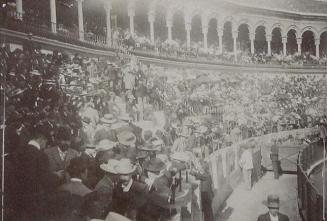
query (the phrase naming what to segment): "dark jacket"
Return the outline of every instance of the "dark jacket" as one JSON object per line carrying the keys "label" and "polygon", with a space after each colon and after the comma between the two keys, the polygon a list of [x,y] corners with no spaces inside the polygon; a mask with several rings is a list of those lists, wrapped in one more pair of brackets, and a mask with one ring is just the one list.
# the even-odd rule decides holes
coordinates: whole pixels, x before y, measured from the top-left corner
{"label": "dark jacket", "polygon": [[[271,221],[270,218],[269,211],[268,213],[261,215],[258,217],[257,221]],[[289,221],[289,219],[286,215],[279,213],[278,216],[278,220],[281,221]]]}
{"label": "dark jacket", "polygon": [[[26,216],[35,217],[31,219],[42,220],[42,210],[44,213],[45,210],[48,193],[54,191],[56,187],[60,185],[60,181],[55,175],[50,172],[48,159],[44,152],[31,145],[26,145],[16,156],[17,161],[15,166],[16,176],[16,187],[15,194],[19,200],[16,202],[17,206],[17,210]],[[36,213],[39,219],[35,219]]]}
{"label": "dark jacket", "polygon": [[59,153],[58,146],[57,146],[44,150],[46,151],[44,151],[48,158],[50,170],[52,172],[60,171],[61,170],[65,170],[66,168],[69,164],[70,160],[74,158],[79,156],[79,154],[76,150],[69,148],[68,148],[66,156],[64,161],[62,160],[61,159]]}

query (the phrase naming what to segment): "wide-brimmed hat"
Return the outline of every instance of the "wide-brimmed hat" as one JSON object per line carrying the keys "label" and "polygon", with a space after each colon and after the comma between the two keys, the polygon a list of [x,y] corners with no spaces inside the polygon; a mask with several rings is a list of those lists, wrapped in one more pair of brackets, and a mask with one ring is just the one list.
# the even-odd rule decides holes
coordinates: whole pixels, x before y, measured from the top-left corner
{"label": "wide-brimmed hat", "polygon": [[263,204],[267,206],[269,208],[278,208],[280,207],[280,203],[279,196],[274,194],[270,194],[269,196],[268,194],[267,201],[264,201]]}
{"label": "wide-brimmed hat", "polygon": [[119,161],[115,159],[109,159],[108,162],[100,165],[100,168],[106,172],[112,173],[113,174],[117,174],[117,172],[115,168],[119,163]]}
{"label": "wide-brimmed hat", "polygon": [[117,135],[117,136],[119,143],[120,143],[126,146],[130,146],[134,144],[135,144],[136,140],[136,137],[132,132],[128,131],[122,131],[122,132]]}
{"label": "wide-brimmed hat", "polygon": [[125,113],[122,113],[118,118],[123,121],[131,121],[132,119],[129,114]]}
{"label": "wide-brimmed hat", "polygon": [[112,141],[107,139],[104,139],[100,141],[96,146],[96,150],[99,151],[104,151],[112,149],[115,145],[116,147],[116,143]]}
{"label": "wide-brimmed hat", "polygon": [[203,126],[198,127],[196,131],[194,132],[197,133],[203,134],[207,132],[208,128],[207,127],[202,125]]}
{"label": "wide-brimmed hat", "polygon": [[170,157],[173,161],[174,160],[182,162],[189,162],[190,160],[190,153],[188,152],[176,152],[172,154],[171,153]]}
{"label": "wide-brimmed hat", "polygon": [[121,158],[123,159],[120,159],[118,163],[116,164],[114,168],[117,173],[117,174],[124,175],[130,174],[134,172],[136,169],[136,165],[134,165],[132,164],[130,159],[125,158]]}
{"label": "wide-brimmed hat", "polygon": [[147,143],[146,143],[143,145],[137,148],[141,149],[139,150],[148,151],[160,151],[161,147],[160,146],[156,146],[154,145],[150,142],[149,142]]}
{"label": "wide-brimmed hat", "polygon": [[166,166],[165,164],[161,159],[157,158],[153,158],[149,160],[148,160],[143,163],[143,169],[151,172],[159,172],[167,167]]}
{"label": "wide-brimmed hat", "polygon": [[104,221],[133,221],[124,216],[114,212],[109,212],[109,213]]}
{"label": "wide-brimmed hat", "polygon": [[100,119],[101,122],[107,124],[112,124],[116,122],[118,120],[111,114],[105,114],[103,118]]}

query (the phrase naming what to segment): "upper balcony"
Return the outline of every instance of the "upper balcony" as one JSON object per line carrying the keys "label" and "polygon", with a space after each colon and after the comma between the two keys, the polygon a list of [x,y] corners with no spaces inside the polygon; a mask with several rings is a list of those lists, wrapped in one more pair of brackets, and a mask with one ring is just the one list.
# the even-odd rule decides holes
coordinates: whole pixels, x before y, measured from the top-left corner
{"label": "upper balcony", "polygon": [[[280,72],[298,72],[305,73],[313,71],[317,73],[325,73],[327,45],[325,28],[318,28],[319,22],[317,27],[309,27],[301,29],[295,26],[290,26],[288,30],[276,24],[270,27],[263,21],[255,25],[247,21],[239,22],[235,33],[235,20],[225,20],[222,32],[218,37],[219,43],[210,45],[210,27],[212,20],[205,26],[201,42],[197,43],[191,39],[193,32],[193,18],[190,24],[186,22],[186,42],[174,39],[174,26],[179,26],[172,21],[172,26],[168,26],[168,39],[164,41],[154,41],[155,23],[150,18],[150,37],[137,33],[135,28],[142,19],[136,19],[129,13],[130,18],[128,31],[119,28],[101,32],[90,29],[82,24],[77,28],[68,28],[63,24],[58,24],[50,21],[46,21],[40,17],[20,13],[7,7],[1,11],[1,21],[0,25],[2,36],[1,41],[15,41],[30,40],[47,46],[66,47],[82,52],[111,56],[121,51],[124,56],[135,55],[144,62],[193,67],[207,69],[219,68],[225,70],[240,68],[251,70],[258,70]],[[111,27],[112,19],[106,23]],[[79,17],[83,10],[79,8]],[[268,29],[271,35],[266,34]]]}

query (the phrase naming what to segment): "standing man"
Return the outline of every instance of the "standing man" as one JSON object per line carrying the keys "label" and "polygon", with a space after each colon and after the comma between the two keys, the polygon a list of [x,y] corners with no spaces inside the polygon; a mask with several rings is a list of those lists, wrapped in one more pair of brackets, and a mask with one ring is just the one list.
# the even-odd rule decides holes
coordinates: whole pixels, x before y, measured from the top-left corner
{"label": "standing man", "polygon": [[250,144],[242,144],[241,146],[244,150],[241,156],[241,158],[239,162],[240,167],[242,168],[243,176],[246,188],[249,190],[251,190],[252,186],[252,179],[253,161],[252,153]]}
{"label": "standing man", "polygon": [[268,195],[267,204],[267,206],[269,210],[270,211],[266,213],[259,216],[257,220],[258,221],[289,221],[289,217],[279,212],[279,203],[280,205],[279,196],[277,195]]}
{"label": "standing man", "polygon": [[44,125],[40,125],[33,129],[33,139],[30,140],[26,146],[17,153],[16,174],[16,189],[14,194],[17,198],[16,212],[17,220],[33,221],[44,220],[46,219],[46,197],[48,193],[54,191],[60,183],[58,178],[50,172],[48,159],[47,158],[43,151],[46,147],[47,143],[47,134],[48,129]]}
{"label": "standing man", "polygon": [[79,156],[79,153],[75,150],[71,148],[71,133],[70,128],[66,127],[59,127],[59,128],[56,135],[56,139],[57,145],[48,149],[45,150],[45,153],[48,157],[50,171],[57,175],[59,178],[64,179],[65,177],[64,171],[68,166],[70,162],[70,160],[74,158]]}
{"label": "standing man", "polygon": [[280,172],[280,168],[279,153],[279,147],[277,145],[277,141],[275,140],[273,140],[273,144],[274,143],[271,147],[271,151],[270,156],[272,163],[273,170],[274,174],[274,179],[279,179]]}

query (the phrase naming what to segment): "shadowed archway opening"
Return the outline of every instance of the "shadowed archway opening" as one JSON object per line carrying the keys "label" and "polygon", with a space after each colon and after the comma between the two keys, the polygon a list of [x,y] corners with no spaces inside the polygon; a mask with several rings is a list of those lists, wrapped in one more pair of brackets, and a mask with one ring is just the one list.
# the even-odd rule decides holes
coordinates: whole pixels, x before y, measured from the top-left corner
{"label": "shadowed archway opening", "polygon": [[127,0],[121,0],[119,1],[114,1],[112,2],[112,6],[111,15],[113,19],[112,28],[118,28],[118,27],[123,30],[129,29],[129,19],[127,6],[128,2]]}
{"label": "shadowed archway opening", "polygon": [[233,46],[232,29],[232,23],[229,21],[224,23],[223,34],[223,40],[222,38],[223,44],[223,51],[232,52],[233,50]]}
{"label": "shadowed archway opening", "polygon": [[150,25],[148,21],[148,6],[149,6],[151,1],[149,0],[144,0],[140,1],[137,1],[135,11],[134,23],[135,29],[135,33],[139,36],[145,36],[149,38],[150,38]]}
{"label": "shadowed archway opening", "polygon": [[198,44],[203,44],[203,37],[202,30],[201,17],[200,15],[196,15],[192,18],[191,25],[191,32],[190,34],[191,38],[191,42],[194,42]]}
{"label": "shadowed archway opening", "polygon": [[212,45],[216,46],[220,45],[218,43],[219,40],[217,30],[217,19],[211,19],[208,24],[208,46],[210,47]]}
{"label": "shadowed archway opening", "polygon": [[250,52],[250,47],[249,31],[248,24],[241,24],[238,28],[238,35],[239,49],[243,52],[251,53]]}
{"label": "shadowed archway opening", "polygon": [[305,31],[302,35],[302,46],[301,44],[302,49],[302,53],[308,53],[312,55],[315,55],[315,48],[314,33],[311,31]]}
{"label": "shadowed archway opening", "polygon": [[297,53],[297,48],[296,31],[293,29],[292,29],[288,31],[287,36],[287,42],[286,46],[287,50],[287,54],[293,54]]}
{"label": "shadowed archway opening", "polygon": [[258,26],[255,31],[255,39],[254,43],[255,53],[267,53],[267,47],[266,34],[265,27],[263,26]]}
{"label": "shadowed archway opening", "polygon": [[172,37],[172,39],[180,43],[180,45],[181,45],[186,42],[186,34],[185,25],[184,16],[183,12],[179,11],[175,13],[173,17]]}
{"label": "shadowed archway opening", "polygon": [[271,50],[272,53],[282,54],[283,52],[283,47],[282,40],[281,29],[279,28],[274,28],[272,31]]}
{"label": "shadowed archway opening", "polygon": [[155,18],[154,25],[154,38],[156,42],[161,41],[159,42],[163,42],[167,40],[168,36],[168,30],[166,22],[166,7],[163,5],[158,5],[156,8]]}

